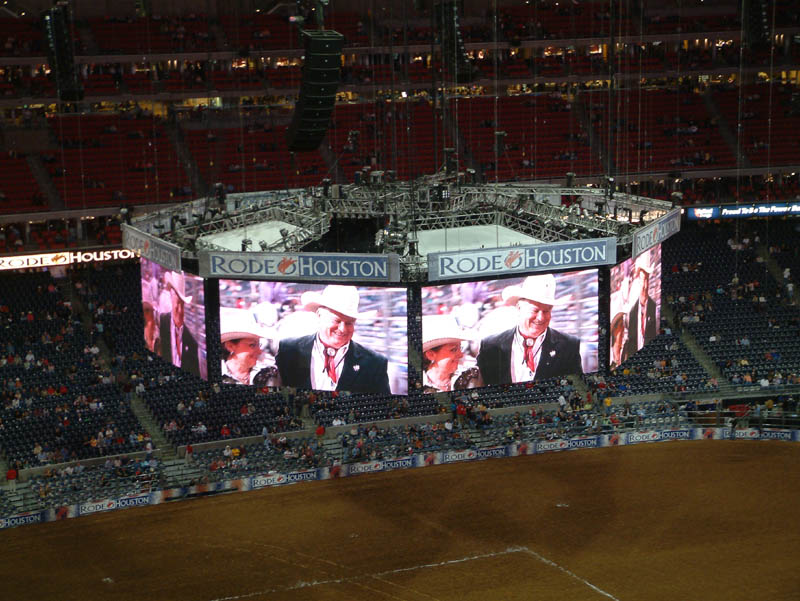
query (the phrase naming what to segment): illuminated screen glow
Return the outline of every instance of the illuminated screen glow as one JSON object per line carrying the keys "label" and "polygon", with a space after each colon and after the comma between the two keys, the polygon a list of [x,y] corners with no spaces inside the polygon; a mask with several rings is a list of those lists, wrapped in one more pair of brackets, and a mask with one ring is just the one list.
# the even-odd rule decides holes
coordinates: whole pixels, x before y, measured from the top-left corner
{"label": "illuminated screen glow", "polygon": [[427,392],[540,380],[555,377],[596,371],[598,367],[598,273],[595,269],[553,274],[538,274],[526,277],[422,287],[423,385]]}
{"label": "illuminated screen glow", "polygon": [[141,269],[142,307],[144,316],[144,341],[148,349],[158,355],[164,360],[197,376],[207,380],[204,283],[202,278],[183,272],[171,271],[154,262],[141,258]]}
{"label": "illuminated screen glow", "polygon": [[661,317],[661,245],[657,245],[635,258],[629,259],[610,269],[610,316],[609,333],[610,345],[609,366],[612,370],[621,364],[657,336]]}
{"label": "illuminated screen glow", "polygon": [[220,280],[220,333],[222,378],[225,383],[254,385],[261,387],[289,386],[302,389],[405,395],[408,389],[407,289],[393,288],[234,280]]}

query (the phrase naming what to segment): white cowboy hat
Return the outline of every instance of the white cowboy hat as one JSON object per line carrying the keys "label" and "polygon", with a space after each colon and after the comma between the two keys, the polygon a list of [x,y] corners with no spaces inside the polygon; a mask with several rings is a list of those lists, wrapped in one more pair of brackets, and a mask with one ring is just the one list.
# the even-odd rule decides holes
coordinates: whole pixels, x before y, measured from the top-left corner
{"label": "white cowboy hat", "polygon": [[430,315],[422,317],[423,352],[445,344],[464,341],[472,341],[474,337],[459,327],[455,318],[451,315]]}
{"label": "white cowboy hat", "polygon": [[178,296],[182,299],[184,303],[191,303],[192,299],[192,296],[186,296],[185,289],[185,279],[183,274],[179,272],[166,271],[164,275],[164,280],[167,290],[171,289],[175,291]]}
{"label": "white cowboy hat", "polygon": [[504,302],[513,305],[521,298],[547,305],[553,306],[559,303],[555,299],[556,280],[553,274],[531,275],[523,281],[521,285],[509,286],[503,290],[502,295]]}
{"label": "white cowboy hat", "polygon": [[649,252],[645,252],[637,257],[634,264],[634,274],[639,270],[645,271],[648,275],[652,274],[653,270],[650,260]]}
{"label": "white cowboy hat", "polygon": [[309,291],[302,294],[301,298],[301,302],[305,309],[309,311],[314,311],[321,306],[332,310],[348,317],[356,319],[363,314],[358,313],[359,299],[359,294],[358,290],[355,286],[337,285],[329,285],[324,288],[322,292],[316,291]]}
{"label": "white cowboy hat", "polygon": [[267,334],[256,322],[253,316],[249,311],[241,309],[229,309],[223,308],[220,312],[220,326],[221,342],[244,338],[266,338]]}

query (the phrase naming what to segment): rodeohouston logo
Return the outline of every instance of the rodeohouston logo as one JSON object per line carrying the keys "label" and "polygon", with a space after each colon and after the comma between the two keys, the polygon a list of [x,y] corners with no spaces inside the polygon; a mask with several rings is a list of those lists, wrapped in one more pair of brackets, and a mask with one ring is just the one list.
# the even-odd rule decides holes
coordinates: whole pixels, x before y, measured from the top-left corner
{"label": "rodeohouston logo", "polygon": [[760,439],[769,439],[791,441],[793,440],[793,435],[792,431],[788,430],[784,431],[770,430],[763,430],[760,435]]}
{"label": "rodeohouston logo", "polygon": [[381,471],[383,468],[383,462],[379,461],[373,461],[375,462],[361,463],[351,464],[348,470],[350,474],[355,474],[375,472]]}
{"label": "rodeohouston logo", "polygon": [[0,270],[23,269],[40,267],[59,266],[82,263],[104,262],[104,261],[133,259],[137,256],[134,251],[127,249],[115,249],[112,250],[74,251],[64,252],[0,257]]}
{"label": "rodeohouston logo", "polygon": [[442,453],[441,462],[445,463],[463,461],[476,459],[477,455],[476,451],[472,449],[469,449],[464,451],[454,451],[446,452]]}
{"label": "rodeohouston logo", "polygon": [[629,444],[643,442],[652,442],[657,441],[661,439],[662,433],[657,431],[650,431],[648,432],[635,432],[629,433],[627,439]]}
{"label": "rodeohouston logo", "polygon": [[150,504],[149,495],[141,495],[139,496],[131,497],[127,497],[121,498],[117,500],[117,507],[119,508],[139,506],[145,506]]}
{"label": "rodeohouston logo", "polygon": [[385,460],[384,464],[387,469],[396,469],[409,468],[414,467],[414,461],[413,457],[407,457],[405,458],[396,459],[390,460]]}
{"label": "rodeohouston logo", "polygon": [[387,256],[370,256],[308,255],[301,254],[293,255],[259,254],[252,256],[245,254],[209,253],[207,266],[201,261],[201,276],[217,277],[237,276],[244,277],[288,277],[300,279],[319,279],[323,278],[390,281],[389,261]]}
{"label": "rodeohouston logo", "polygon": [[42,522],[42,515],[40,512],[35,514],[13,516],[6,518],[0,518],[0,529],[9,528],[24,525]]}
{"label": "rodeohouston logo", "polygon": [[253,477],[252,482],[252,488],[258,488],[282,484],[287,482],[286,476],[282,474],[276,474],[274,475]]}
{"label": "rodeohouston logo", "polygon": [[522,271],[526,272],[564,268],[576,268],[612,264],[616,261],[616,238],[611,238],[543,244],[516,248],[469,252],[447,253],[432,253],[429,257],[429,269],[432,279],[448,279],[458,277]]}
{"label": "rodeohouston logo", "polygon": [[317,480],[317,474],[316,470],[312,470],[314,471],[298,472],[291,473],[287,475],[287,482],[291,483],[293,482],[308,481]]}

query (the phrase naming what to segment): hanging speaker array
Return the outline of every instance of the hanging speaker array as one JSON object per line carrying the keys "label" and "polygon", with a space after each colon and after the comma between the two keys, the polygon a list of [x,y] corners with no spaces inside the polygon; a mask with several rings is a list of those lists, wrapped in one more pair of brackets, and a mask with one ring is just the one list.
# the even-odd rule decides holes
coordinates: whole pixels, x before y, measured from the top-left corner
{"label": "hanging speaker array", "polygon": [[328,129],[335,102],[336,93],[340,82],[342,49],[344,45],[344,35],[332,30],[302,30],[305,50],[305,61],[302,70],[302,79],[299,97],[296,103],[291,122],[287,130],[287,143],[290,151],[311,151],[318,148]]}

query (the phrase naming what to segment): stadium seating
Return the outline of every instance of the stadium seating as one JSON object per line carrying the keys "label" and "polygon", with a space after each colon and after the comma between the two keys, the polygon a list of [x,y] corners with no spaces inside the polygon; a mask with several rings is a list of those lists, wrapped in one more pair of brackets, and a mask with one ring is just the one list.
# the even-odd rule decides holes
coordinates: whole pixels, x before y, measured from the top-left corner
{"label": "stadium seating", "polygon": [[133,54],[140,55],[158,53],[191,52],[200,52],[216,50],[218,46],[206,16],[201,15],[140,18],[130,17],[126,18],[108,17],[101,19],[89,19],[88,23],[92,34],[101,52],[108,54]]}
{"label": "stadium seating", "polygon": [[791,136],[783,136],[780,132],[792,130],[800,125],[800,109],[794,106],[792,87],[778,84],[745,85],[742,89],[726,86],[720,86],[714,90],[713,97],[724,117],[732,129],[737,129],[741,122],[740,143],[742,152],[748,157],[753,166],[791,165],[797,163],[797,159],[800,154],[800,144]]}
{"label": "stadium seating", "polygon": [[682,323],[692,334],[700,346],[712,359],[728,380],[739,386],[757,386],[766,378],[766,385],[791,383],[800,371],[800,345],[798,341],[798,322],[795,307],[788,304],[784,293],[768,270],[765,261],[757,259],[754,239],[745,234],[748,244],[735,242],[734,232],[727,228],[719,228],[713,231],[706,228],[703,236],[690,235],[694,232],[682,232],[675,242],[665,246],[664,265],[674,265],[664,277],[664,290],[677,301],[675,307]]}
{"label": "stadium seating", "polygon": [[[690,91],[668,91],[655,89],[641,90],[620,93],[616,100],[617,128],[614,134],[617,139],[616,152],[614,158],[617,168],[625,172],[638,173],[652,171],[689,171],[695,169],[716,169],[736,166],[734,154],[722,137],[715,121],[708,113],[700,95]],[[608,92],[595,92],[583,101],[590,107],[595,133],[607,148],[608,142]]]}
{"label": "stadium seating", "polygon": [[289,153],[285,134],[286,126],[246,126],[248,127],[204,129],[186,128],[184,134],[189,148],[202,175],[207,182],[222,182],[230,192],[242,192],[269,189],[294,188],[320,184],[323,178],[328,176],[328,167],[318,152]]}
{"label": "stadium seating", "polygon": [[[498,98],[482,97],[453,101],[452,106],[458,117],[460,131],[469,151],[481,165],[487,181],[527,180],[560,177],[571,171],[579,175],[600,174],[599,152],[591,150],[587,134],[569,102],[556,93],[548,96],[519,96]],[[495,166],[495,131],[505,131],[504,149],[499,155]]]}
{"label": "stadium seating", "polygon": [[160,481],[163,474],[162,466],[154,457],[136,461],[123,456],[112,459],[110,458],[103,464],[87,467],[80,464],[56,470],[49,470],[31,481],[30,492],[39,508],[58,507],[152,492],[161,489]]}
{"label": "stadium seating", "polygon": [[29,167],[26,157],[2,153],[0,157],[0,212],[7,213],[42,211],[46,206],[46,202],[39,192],[39,187]]}
{"label": "stadium seating", "polygon": [[161,123],[157,118],[136,115],[132,112],[113,115],[70,116],[66,115],[53,116],[49,120],[50,129],[62,145],[57,153],[46,156],[47,165],[67,209],[130,203],[139,204],[172,202],[176,190],[188,185],[188,180]]}

